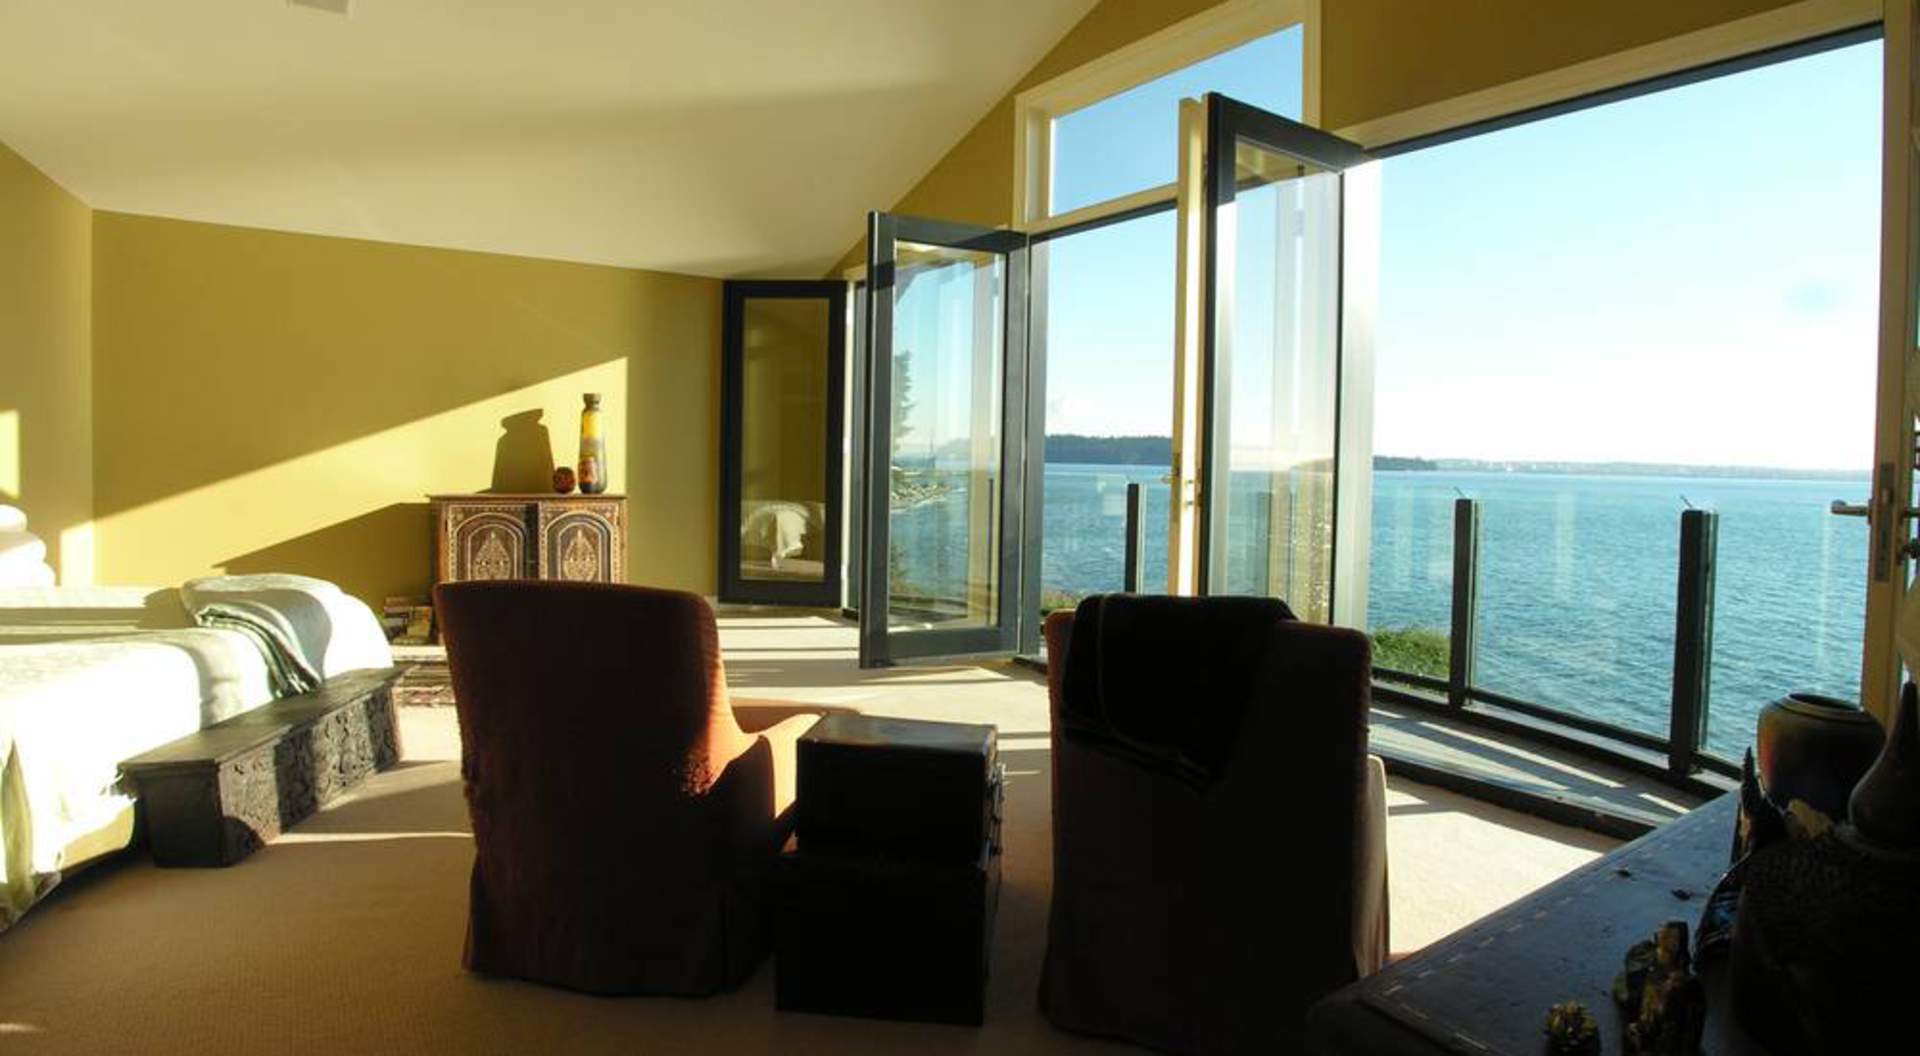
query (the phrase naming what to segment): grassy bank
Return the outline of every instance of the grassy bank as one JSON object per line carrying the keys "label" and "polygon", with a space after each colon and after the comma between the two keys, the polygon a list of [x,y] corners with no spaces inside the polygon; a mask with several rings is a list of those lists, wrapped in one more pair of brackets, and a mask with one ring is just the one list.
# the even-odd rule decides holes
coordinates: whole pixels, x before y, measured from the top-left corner
{"label": "grassy bank", "polygon": [[1376,667],[1435,678],[1447,678],[1449,664],[1450,638],[1447,632],[1423,627],[1381,628],[1373,633],[1374,661]]}

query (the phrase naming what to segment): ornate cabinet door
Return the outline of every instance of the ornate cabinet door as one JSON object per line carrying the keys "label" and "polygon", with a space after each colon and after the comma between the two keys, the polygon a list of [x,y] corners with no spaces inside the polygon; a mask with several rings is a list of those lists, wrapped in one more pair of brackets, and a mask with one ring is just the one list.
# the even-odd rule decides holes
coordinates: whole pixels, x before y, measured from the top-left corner
{"label": "ornate cabinet door", "polygon": [[537,576],[544,579],[618,583],[624,581],[624,504],[619,499],[544,500],[537,504]]}
{"label": "ornate cabinet door", "polygon": [[439,515],[436,522],[437,576],[439,581],[523,579],[533,575],[532,546],[525,503],[511,502],[436,502]]}
{"label": "ornate cabinet door", "polygon": [[542,579],[619,583],[625,580],[625,498],[617,495],[573,496],[509,494],[432,495],[435,542],[435,581]]}

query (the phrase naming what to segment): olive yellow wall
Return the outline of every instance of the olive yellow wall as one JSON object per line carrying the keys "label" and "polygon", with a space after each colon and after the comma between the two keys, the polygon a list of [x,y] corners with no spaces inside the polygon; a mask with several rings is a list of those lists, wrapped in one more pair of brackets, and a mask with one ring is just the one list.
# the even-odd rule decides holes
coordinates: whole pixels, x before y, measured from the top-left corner
{"label": "olive yellow wall", "polygon": [[100,212],[93,224],[93,420],[98,576],[105,582],[174,583],[209,570],[303,572],[332,579],[365,599],[426,591],[431,573],[427,493],[481,490],[547,490],[552,464],[575,462],[582,392],[603,392],[613,491],[630,493],[629,580],[711,593],[716,560],[719,281],[649,272],[240,228]]}
{"label": "olive yellow wall", "polygon": [[[1216,5],[1221,0],[1104,0],[1071,29],[918,183],[889,208],[894,212],[992,226],[1011,225],[1015,96],[1024,91]],[[865,260],[864,236],[833,270],[834,276]]]}
{"label": "olive yellow wall", "polygon": [[[1334,130],[1788,5],[1792,0],[1321,0],[1321,126]],[[1214,6],[1221,0],[1105,0],[1091,11],[914,186],[890,207],[896,212],[995,226],[1012,224],[1014,98],[1021,92]],[[855,245],[834,273],[864,261],[864,245]]]}
{"label": "olive yellow wall", "polygon": [[19,505],[27,512],[31,528],[49,543],[49,561],[67,584],[90,581],[89,525],[93,500],[90,383],[91,210],[0,143],[0,503]]}

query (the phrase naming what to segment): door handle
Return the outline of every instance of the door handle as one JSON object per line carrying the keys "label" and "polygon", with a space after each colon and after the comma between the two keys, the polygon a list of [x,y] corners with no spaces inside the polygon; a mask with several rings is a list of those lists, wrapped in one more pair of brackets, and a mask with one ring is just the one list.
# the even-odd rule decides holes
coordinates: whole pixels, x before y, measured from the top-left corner
{"label": "door handle", "polygon": [[[1871,518],[1870,507],[1865,504],[1850,504],[1842,500],[1832,500],[1829,509],[1832,514],[1840,516],[1854,516]],[[1900,516],[1912,520],[1920,520],[1920,507],[1910,507],[1900,511]]]}

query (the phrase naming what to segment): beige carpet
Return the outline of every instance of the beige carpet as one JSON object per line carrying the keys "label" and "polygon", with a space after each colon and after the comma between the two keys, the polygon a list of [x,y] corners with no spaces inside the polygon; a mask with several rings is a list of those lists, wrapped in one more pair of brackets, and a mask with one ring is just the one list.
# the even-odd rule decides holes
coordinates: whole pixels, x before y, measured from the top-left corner
{"label": "beige carpet", "polygon": [[[604,999],[467,976],[459,967],[470,844],[457,771],[457,733],[451,708],[415,707],[402,711],[408,760],[232,869],[199,871],[162,870],[135,858],[77,877],[0,939],[0,1053],[423,1052],[496,1053],[589,1052],[1020,1052],[1119,1049],[1051,1031],[1033,1008],[1049,881],[1044,687],[1018,667],[856,673],[846,628],[823,620],[750,614],[724,620],[730,677],[741,696],[806,698],[890,713],[936,715],[1000,722],[1009,774],[1004,895],[996,931],[988,1024],[979,1030],[775,1013],[768,964],[739,992],[710,1000]],[[1610,841],[1395,780],[1389,800],[1394,947],[1414,949],[1588,860]]]}

